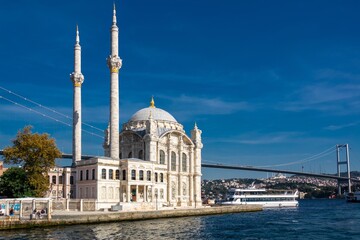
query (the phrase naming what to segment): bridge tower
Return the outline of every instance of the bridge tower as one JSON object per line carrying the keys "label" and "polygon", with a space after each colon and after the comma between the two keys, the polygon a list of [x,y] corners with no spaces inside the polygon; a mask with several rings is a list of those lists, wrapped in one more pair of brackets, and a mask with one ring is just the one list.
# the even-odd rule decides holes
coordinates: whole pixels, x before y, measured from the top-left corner
{"label": "bridge tower", "polygon": [[[340,178],[341,170],[341,165],[346,165],[347,167],[348,189],[349,194],[351,192],[351,188],[350,171],[350,163],[349,152],[349,148],[348,144],[338,144],[336,145],[337,161],[337,174]],[[341,148],[345,148],[346,152],[345,156],[346,158],[346,160],[342,161],[341,162],[340,151]],[[338,194],[341,195],[341,188],[340,184],[341,180],[338,180]]]}
{"label": "bridge tower", "polygon": [[110,30],[111,36],[111,43],[110,54],[107,60],[107,64],[110,70],[110,157],[113,159],[119,159],[119,70],[122,65],[122,61],[119,57],[118,48],[119,48],[118,43],[118,37],[119,31],[117,23],[115,4],[114,3],[113,14],[113,18],[112,25]]}
{"label": "bridge tower", "polygon": [[73,133],[72,146],[73,160],[72,164],[75,165],[77,161],[81,161],[81,125],[82,121],[81,112],[81,87],[84,80],[84,76],[81,72],[81,48],[80,43],[78,26],[76,26],[76,40],[74,48],[74,71],[70,75],[70,79],[72,80],[73,84]]}

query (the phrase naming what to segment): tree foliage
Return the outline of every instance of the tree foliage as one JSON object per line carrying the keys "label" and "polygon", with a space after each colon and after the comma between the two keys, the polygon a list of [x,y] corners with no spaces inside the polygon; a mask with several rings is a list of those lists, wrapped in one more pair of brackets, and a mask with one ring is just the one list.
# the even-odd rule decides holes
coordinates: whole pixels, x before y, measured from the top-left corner
{"label": "tree foliage", "polygon": [[61,157],[61,153],[56,146],[54,139],[50,138],[48,134],[31,133],[32,126],[27,126],[18,132],[16,138],[12,141],[13,145],[4,149],[4,162],[12,164],[20,164],[26,172],[28,181],[31,187],[34,191],[35,196],[42,197],[49,187],[48,175],[47,174],[49,170],[55,166],[55,159]]}
{"label": "tree foliage", "polygon": [[23,168],[13,167],[8,169],[7,169],[0,178],[0,194],[1,196],[5,196],[11,198],[23,197],[30,196],[34,195],[34,194],[29,184],[25,170]]}

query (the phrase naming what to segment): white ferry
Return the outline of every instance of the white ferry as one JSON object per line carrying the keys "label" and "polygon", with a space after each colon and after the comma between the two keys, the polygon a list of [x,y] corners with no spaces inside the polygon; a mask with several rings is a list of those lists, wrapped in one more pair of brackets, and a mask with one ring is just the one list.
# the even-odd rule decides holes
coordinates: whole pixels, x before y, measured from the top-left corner
{"label": "white ferry", "polygon": [[360,191],[354,191],[356,192],[346,193],[346,198],[347,202],[351,202],[360,203]]}
{"label": "white ferry", "polygon": [[244,189],[239,189],[231,188],[228,193],[225,200],[220,203],[224,205],[241,204],[245,205],[248,204],[252,204],[263,205],[264,208],[271,207],[298,207],[298,202],[299,192],[290,190],[271,190],[250,188]]}

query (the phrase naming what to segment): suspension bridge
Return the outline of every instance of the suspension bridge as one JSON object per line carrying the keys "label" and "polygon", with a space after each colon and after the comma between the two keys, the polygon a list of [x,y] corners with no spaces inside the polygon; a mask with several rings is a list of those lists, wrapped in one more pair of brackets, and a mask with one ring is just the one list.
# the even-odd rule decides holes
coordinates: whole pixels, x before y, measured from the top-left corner
{"label": "suspension bridge", "polygon": [[[351,178],[350,173],[349,149],[347,144],[339,144],[309,157],[296,161],[286,163],[263,166],[253,166],[231,165],[218,162],[209,162],[203,161],[201,165],[204,168],[209,168],[231,170],[237,170],[250,171],[274,173],[279,173],[296,175],[332,179],[338,180],[339,183],[346,181],[350,190],[351,185],[350,181],[356,182],[360,182],[360,180],[356,178]],[[4,91],[8,94],[27,102],[24,105],[7,97],[0,95],[0,100],[3,100],[34,113],[69,127],[72,127],[71,120],[72,122],[72,117],[66,115],[32,100],[0,86],[0,90]],[[326,156],[336,151],[337,155],[337,159],[336,163],[337,167],[337,174],[332,174],[316,173],[300,171],[277,169],[273,167],[280,167],[298,164],[302,164],[313,161],[319,158]],[[82,124],[90,128],[91,130],[82,129],[83,132],[99,138],[104,139],[104,136],[92,131],[97,131],[103,133],[103,129],[98,128],[87,123],[83,122]],[[341,161],[339,153],[342,148],[346,148],[346,161]],[[341,176],[341,172],[340,165],[346,165],[346,169],[347,177]],[[34,105],[38,108],[50,112],[50,114],[44,113],[43,111],[35,109],[26,105],[26,104],[30,104]],[[62,153],[62,159],[72,159],[72,154]],[[82,159],[89,159],[97,156],[89,155],[82,155]],[[3,150],[0,150],[0,155],[3,155]],[[58,117],[66,118],[61,121]]]}

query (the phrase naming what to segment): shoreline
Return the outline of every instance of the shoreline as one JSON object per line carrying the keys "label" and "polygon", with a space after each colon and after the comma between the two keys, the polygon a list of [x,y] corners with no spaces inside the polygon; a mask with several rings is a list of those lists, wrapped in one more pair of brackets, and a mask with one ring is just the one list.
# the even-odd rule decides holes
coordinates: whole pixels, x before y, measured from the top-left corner
{"label": "shoreline", "polygon": [[6,230],[30,228],[47,227],[62,226],[80,224],[91,224],[112,222],[131,221],[147,220],[165,218],[192,217],[195,216],[216,215],[225,214],[242,213],[262,211],[263,207],[260,205],[238,205],[236,206],[220,206],[196,208],[176,209],[149,211],[129,211],[107,212],[78,212],[56,211],[52,213],[51,219],[39,220],[21,220],[17,217],[10,217],[0,221],[0,230]]}

